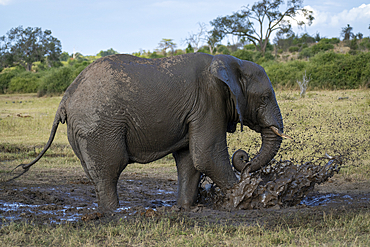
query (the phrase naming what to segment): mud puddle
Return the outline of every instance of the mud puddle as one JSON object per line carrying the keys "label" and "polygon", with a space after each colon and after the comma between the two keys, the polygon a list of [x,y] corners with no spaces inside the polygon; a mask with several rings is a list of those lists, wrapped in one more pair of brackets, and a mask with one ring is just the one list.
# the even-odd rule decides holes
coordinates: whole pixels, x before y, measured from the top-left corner
{"label": "mud puddle", "polygon": [[338,205],[358,203],[367,204],[370,202],[370,194],[362,194],[358,195],[354,194],[350,195],[346,194],[328,193],[328,194],[313,193],[302,199],[301,203],[300,201],[300,205],[304,205],[313,207],[316,206],[326,206],[328,207]]}
{"label": "mud puddle", "polygon": [[[48,184],[44,184],[38,187],[16,187],[17,181],[12,182],[13,186],[9,185],[0,188],[0,225],[6,222],[15,221],[19,221],[36,222],[46,224],[61,224],[61,223],[93,220],[101,218],[103,215],[98,213],[97,208],[97,204],[94,187],[86,180],[77,180],[65,185],[56,186]],[[176,205],[176,181],[163,181],[155,179],[121,179],[118,184],[118,190],[120,201],[120,208],[110,214],[123,217],[150,212],[155,215],[157,211],[169,210]]]}
{"label": "mud puddle", "polygon": [[[275,214],[305,210],[309,212],[317,207],[330,209],[344,206],[350,209],[361,208],[367,208],[370,201],[370,182],[362,182],[350,187],[350,183],[344,183],[333,177],[329,182],[316,186],[318,182],[318,177],[331,177],[331,172],[335,173],[335,162],[329,163],[330,159],[320,160],[321,164],[319,169],[312,167],[302,172],[301,168],[286,162],[284,166],[268,167],[259,173],[253,174],[249,173],[241,174],[242,180],[237,191],[242,191],[242,194],[235,194],[231,197],[223,197],[210,181],[205,179],[201,185],[204,199],[187,213],[176,206],[177,187],[176,174],[170,176],[157,174],[140,174],[124,172],[121,176],[117,187],[121,206],[109,216],[107,220],[126,218],[139,215],[145,217],[156,217],[165,212],[180,212],[191,217],[204,217],[211,222],[224,222],[232,220],[241,224],[251,224],[262,217],[266,220],[271,221]],[[0,186],[0,225],[12,221],[25,221],[40,224],[56,224],[103,219],[107,217],[97,212],[97,204],[94,187],[87,179],[81,169],[81,173],[74,173],[67,176],[54,175],[41,170],[37,171],[31,171],[19,179]],[[287,174],[295,179],[285,180],[280,174]],[[220,201],[232,207],[226,209],[219,206]],[[288,200],[290,194],[294,197],[299,196],[299,200]],[[61,167],[57,174],[67,174]],[[315,184],[303,182],[307,178]],[[291,193],[298,188],[298,193]],[[302,177],[297,174],[307,174]],[[302,182],[297,186],[297,180]],[[255,190],[248,190],[252,186]],[[42,173],[44,176],[35,176]],[[264,202],[268,207],[263,207]],[[255,183],[249,181],[260,181]],[[352,187],[357,189],[352,191]],[[205,197],[204,193],[209,193]],[[252,195],[248,198],[248,193]]]}

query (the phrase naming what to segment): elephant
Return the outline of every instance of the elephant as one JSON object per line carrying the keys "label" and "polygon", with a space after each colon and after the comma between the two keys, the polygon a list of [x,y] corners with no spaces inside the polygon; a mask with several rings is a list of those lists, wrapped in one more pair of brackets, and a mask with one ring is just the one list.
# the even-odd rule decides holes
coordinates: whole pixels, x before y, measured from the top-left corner
{"label": "elephant", "polygon": [[244,125],[261,134],[262,142],[260,151],[253,159],[244,163],[250,167],[250,171],[255,171],[266,165],[276,154],[284,137],[282,117],[271,82],[263,68],[257,64],[227,55],[212,55],[201,53],[195,53],[156,59],[148,59],[122,54],[108,56],[98,59],[81,72],[66,90],[57,110],[48,141],[43,150],[31,163],[20,165],[27,170],[38,161],[51,145],[59,123],[66,123],[68,140],[88,177],[94,185],[98,201],[99,211],[111,211],[120,206],[117,191],[117,183],[121,173],[129,163],[149,163],[172,153],[176,163],[178,179],[177,205],[188,210],[196,201],[201,174],[208,175],[223,192],[232,187],[238,180],[231,165],[227,145],[226,132],[235,133],[238,122],[242,131]]}

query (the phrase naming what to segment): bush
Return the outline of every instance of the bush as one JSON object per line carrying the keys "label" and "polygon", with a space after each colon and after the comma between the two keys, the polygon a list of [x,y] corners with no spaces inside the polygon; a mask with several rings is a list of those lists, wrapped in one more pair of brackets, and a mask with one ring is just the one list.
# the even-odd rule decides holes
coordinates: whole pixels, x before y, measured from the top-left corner
{"label": "bush", "polygon": [[222,45],[218,45],[217,48],[217,53],[228,55],[230,55],[230,51],[229,50],[226,46]]}
{"label": "bush", "polygon": [[291,88],[292,87],[296,87],[296,80],[302,78],[302,74],[305,70],[307,66],[308,62],[305,61],[295,60],[290,62],[284,63],[274,63],[267,67],[264,63],[266,72],[270,79],[270,80],[274,86],[278,85]]}
{"label": "bush", "polygon": [[255,50],[256,48],[254,44],[248,44],[244,46],[244,49],[247,50]]}
{"label": "bush", "polygon": [[25,72],[20,73],[15,76],[11,79],[9,84],[8,91],[12,93],[32,93],[36,92],[40,82],[41,73],[34,73],[29,71],[25,71]]}
{"label": "bush", "polygon": [[295,52],[299,51],[299,47],[295,46],[291,46],[290,48],[289,46],[289,52]]}
{"label": "bush", "polygon": [[72,66],[67,66],[51,70],[47,75],[43,77],[37,91],[39,97],[45,95],[62,94],[74,80],[91,62],[85,61],[81,63],[77,63]]}
{"label": "bush", "polygon": [[316,44],[310,47],[305,48],[300,52],[299,57],[300,59],[309,57],[313,57],[316,54],[320,52],[327,51],[333,49],[334,49],[334,45],[331,43],[337,42],[337,38],[332,38],[334,39],[322,39]]}
{"label": "bush", "polygon": [[72,67],[68,66],[69,67],[65,67],[58,69],[56,69],[52,71],[46,76],[42,79],[42,82],[38,89],[38,96],[42,96],[47,94],[51,94],[60,93],[64,92],[74,79],[72,75],[73,73]]}
{"label": "bush", "polygon": [[280,63],[264,64],[267,73],[273,85],[280,85],[284,87],[297,87],[296,82],[297,79],[301,79],[306,70],[307,76],[312,76],[308,87],[311,89],[354,89],[368,85],[370,76],[370,66],[368,66],[368,61],[370,61],[370,53],[366,53],[360,52],[356,55],[342,54],[338,54],[331,51],[325,53],[323,52],[319,53],[308,61],[301,61],[297,60],[284,63]]}
{"label": "bush", "polygon": [[364,50],[366,49],[370,50],[370,38],[368,37],[364,38],[361,40],[361,41],[359,45],[360,48]]}
{"label": "bush", "polygon": [[13,78],[24,71],[25,71],[23,67],[15,67],[17,68],[6,69],[0,73],[0,94],[3,94],[8,92],[9,85],[12,78]]}
{"label": "bush", "polygon": [[244,50],[238,50],[232,53],[231,55],[240,59],[244,60],[253,61],[253,55],[254,53],[252,51],[243,49]]}

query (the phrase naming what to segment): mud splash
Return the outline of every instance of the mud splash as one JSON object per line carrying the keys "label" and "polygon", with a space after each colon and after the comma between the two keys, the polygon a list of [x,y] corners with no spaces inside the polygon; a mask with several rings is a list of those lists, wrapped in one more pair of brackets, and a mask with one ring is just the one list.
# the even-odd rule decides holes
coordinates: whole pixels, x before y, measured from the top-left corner
{"label": "mud splash", "polygon": [[228,209],[254,209],[276,207],[288,207],[298,205],[306,196],[309,192],[313,191],[315,184],[320,184],[325,182],[336,173],[339,172],[342,161],[339,156],[332,157],[327,154],[324,158],[298,165],[289,160],[283,161],[279,161],[273,160],[265,167],[259,171],[251,173],[247,166],[241,173],[235,172],[240,177],[240,181],[232,188],[223,193],[212,184],[207,179],[203,179],[200,185],[200,196],[199,201],[208,205],[213,204],[214,207]]}

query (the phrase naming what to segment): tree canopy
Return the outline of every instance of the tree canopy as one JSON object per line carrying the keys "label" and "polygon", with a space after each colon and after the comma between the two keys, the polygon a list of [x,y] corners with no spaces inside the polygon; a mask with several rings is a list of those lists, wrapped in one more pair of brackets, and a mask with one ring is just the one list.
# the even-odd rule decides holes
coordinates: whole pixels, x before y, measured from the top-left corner
{"label": "tree canopy", "polygon": [[102,57],[112,55],[117,54],[119,53],[112,48],[111,48],[106,51],[101,50],[97,55],[97,56],[101,56]]}
{"label": "tree canopy", "polygon": [[42,29],[38,27],[34,28],[28,27],[24,29],[21,25],[8,31],[6,35],[0,37],[0,65],[4,67],[11,66],[16,63],[20,64],[28,71],[30,71],[33,63],[37,61],[46,62],[50,66],[52,66],[59,62],[61,53],[61,42],[50,34],[53,33],[49,30],[42,31]]}
{"label": "tree canopy", "polygon": [[163,38],[159,43],[158,46],[161,50],[162,48],[163,55],[167,56],[165,55],[167,54],[166,51],[167,49],[171,49],[171,52],[173,55],[174,51],[175,47],[176,49],[176,43],[173,42],[173,39],[167,39]]}
{"label": "tree canopy", "polygon": [[[235,35],[241,38],[245,38],[254,44],[261,52],[262,56],[264,56],[267,43],[273,31],[289,32],[291,29],[291,20],[293,20],[300,26],[307,24],[311,25],[314,18],[312,15],[312,11],[303,8],[303,0],[291,0],[287,1],[287,8],[284,12],[280,12],[280,6],[285,2],[282,0],[262,0],[255,3],[251,6],[246,6],[241,10],[229,16],[219,17],[210,22],[214,28],[212,32],[214,37],[219,37],[219,39],[223,39],[227,34]],[[297,14],[302,14],[305,20],[296,20]]]}

